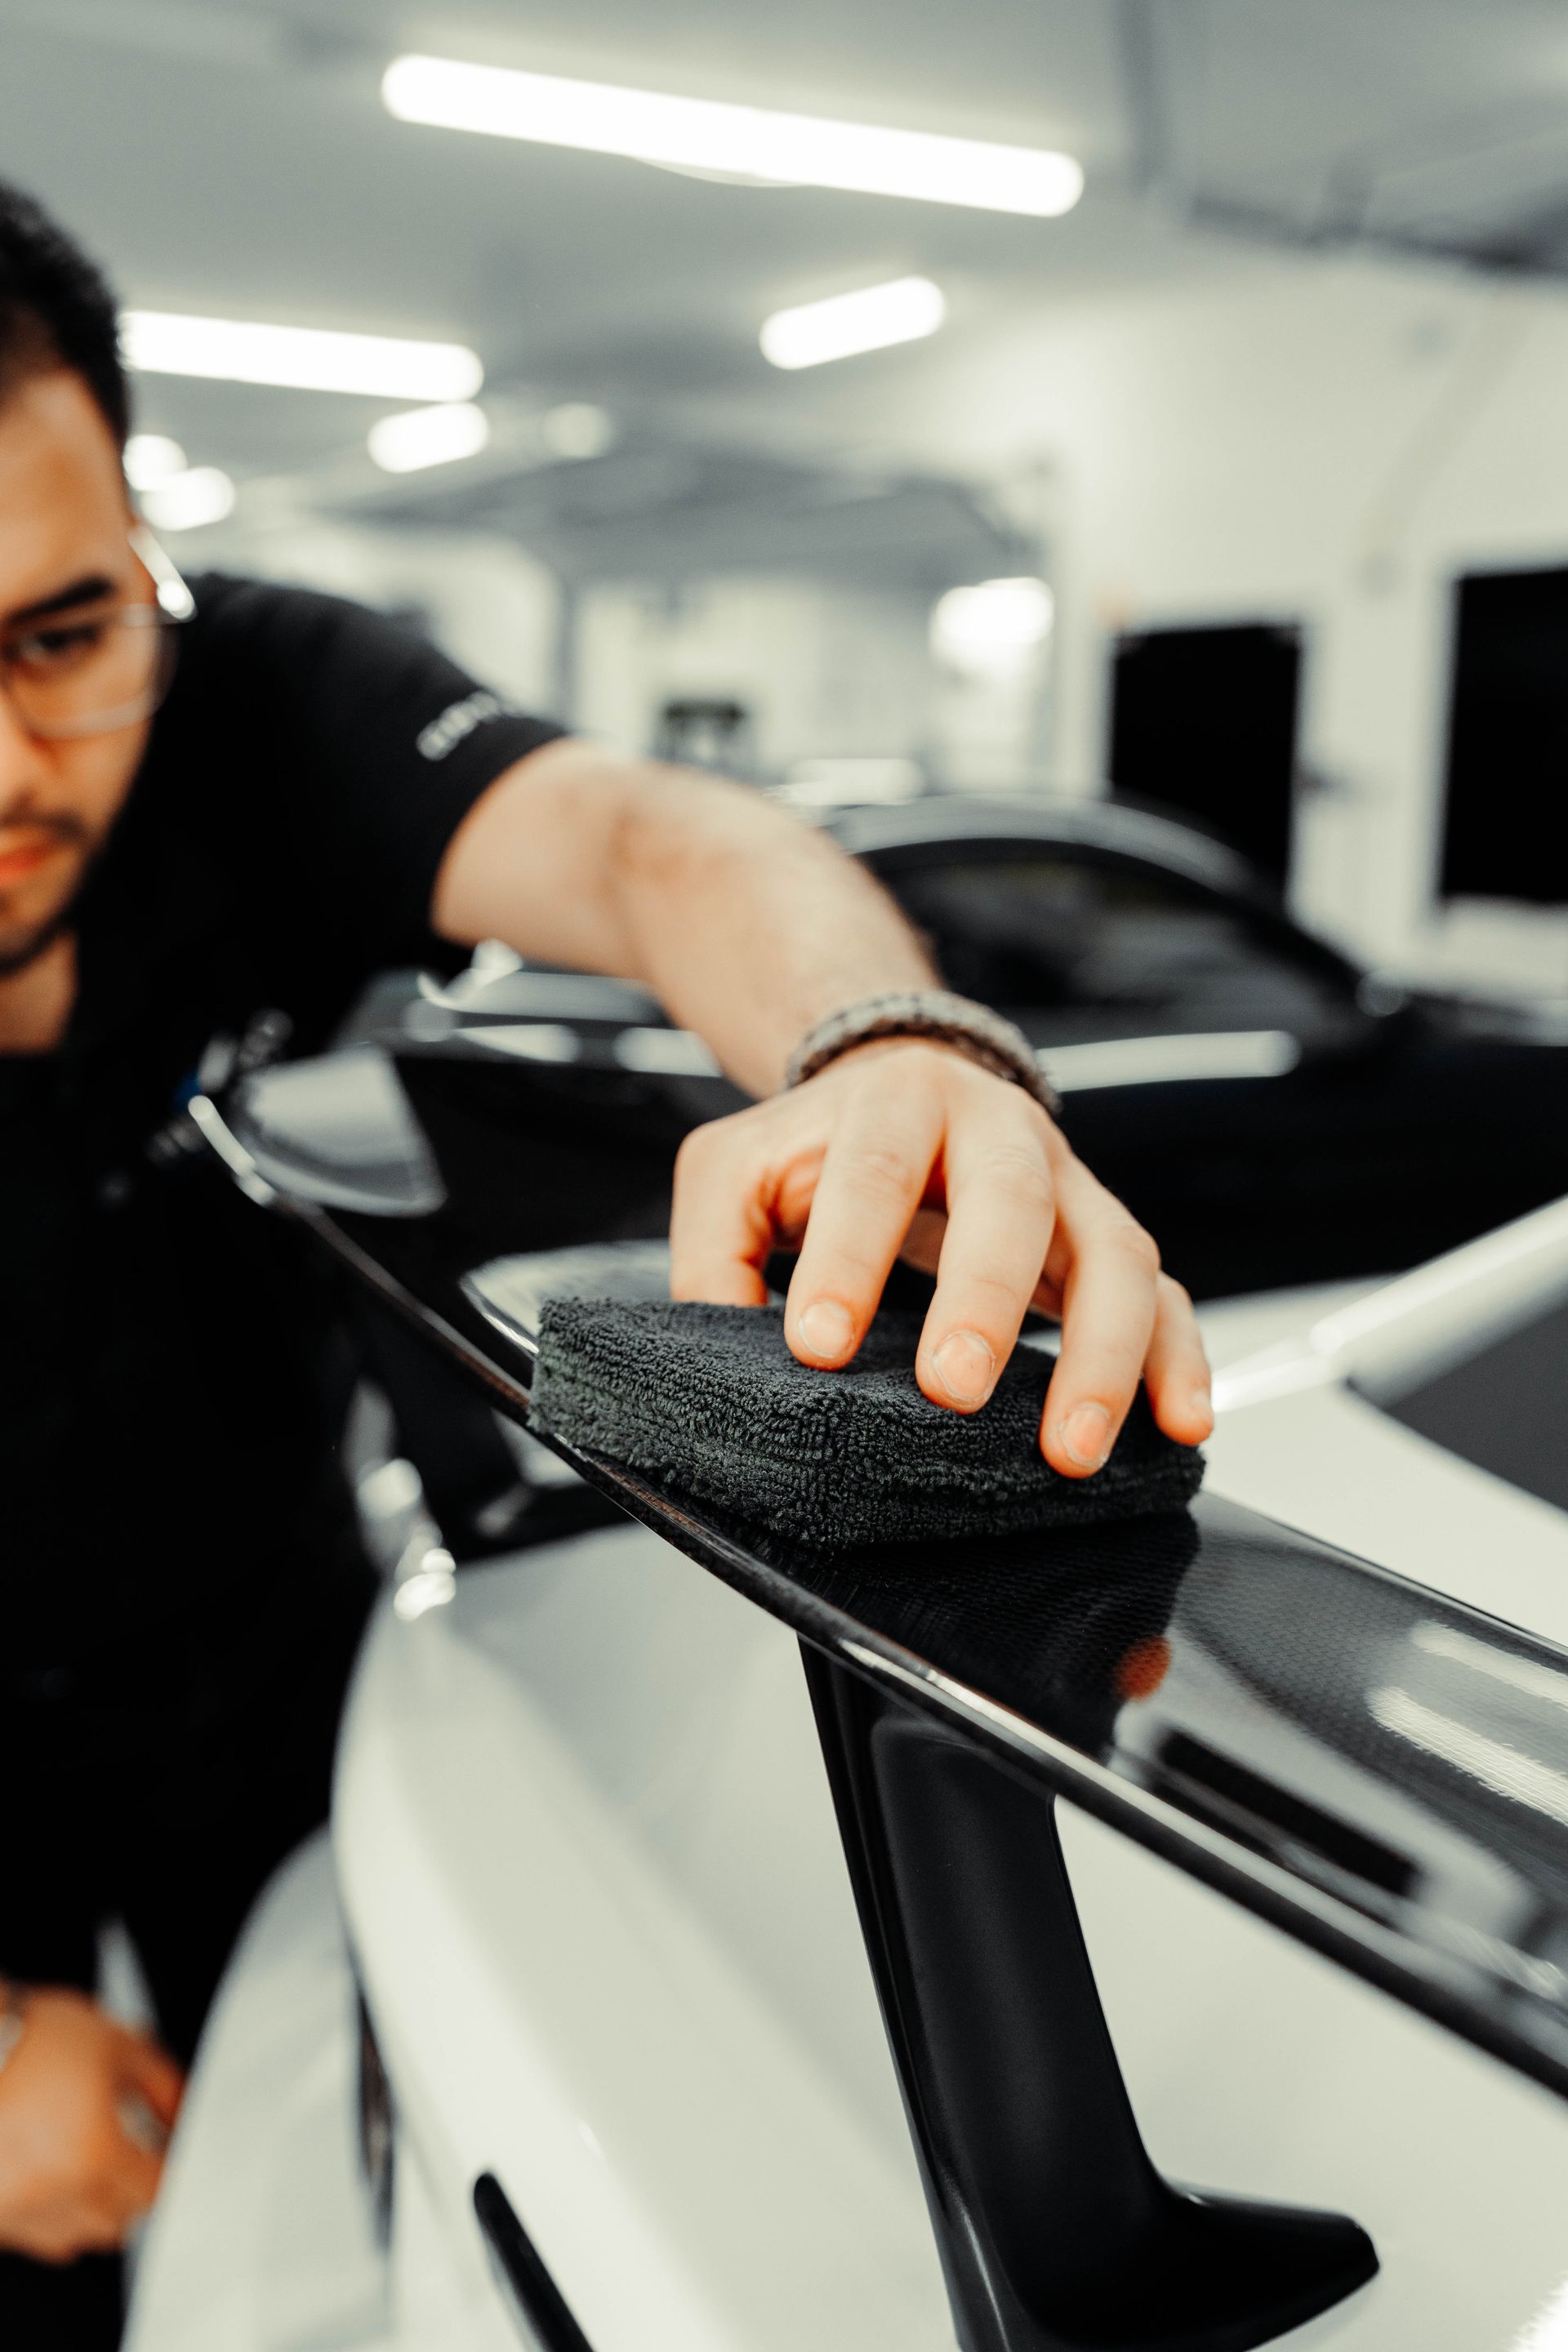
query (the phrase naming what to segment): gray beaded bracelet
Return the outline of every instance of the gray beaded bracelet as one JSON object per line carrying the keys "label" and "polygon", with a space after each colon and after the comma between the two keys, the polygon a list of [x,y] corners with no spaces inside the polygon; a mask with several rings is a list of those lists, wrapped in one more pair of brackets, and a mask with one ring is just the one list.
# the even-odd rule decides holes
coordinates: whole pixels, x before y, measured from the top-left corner
{"label": "gray beaded bracelet", "polygon": [[785,1072],[785,1089],[800,1086],[851,1049],[882,1037],[917,1036],[950,1047],[996,1076],[1018,1085],[1054,1117],[1060,1106],[1035,1050],[1017,1026],[981,1003],[942,990],[913,990],[887,992],[857,1000],[814,1024],[791,1055]]}

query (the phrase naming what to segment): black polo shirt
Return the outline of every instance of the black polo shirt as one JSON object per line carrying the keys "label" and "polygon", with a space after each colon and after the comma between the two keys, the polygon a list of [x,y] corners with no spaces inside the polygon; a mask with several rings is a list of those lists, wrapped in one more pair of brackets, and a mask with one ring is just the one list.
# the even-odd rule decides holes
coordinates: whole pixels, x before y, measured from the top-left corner
{"label": "black polo shirt", "polygon": [[47,1056],[0,1055],[0,1517],[5,1641],[13,1655],[52,1656],[144,1636],[195,1610],[235,1619],[308,1587],[313,1565],[347,1542],[346,1492],[335,1459],[345,1389],[326,1279],[298,1232],[245,1202],[213,1166],[161,1141],[189,1096],[204,1047],[273,1012],[289,1025],[290,1052],[318,1051],[371,975],[399,963],[462,961],[431,934],[427,914],[441,856],[464,814],[502,771],[562,731],[511,709],[434,649],[384,619],[332,597],[212,576],[194,583],[197,612],[182,633],[178,671],[130,796],[79,908],[79,994],[65,1045]]}

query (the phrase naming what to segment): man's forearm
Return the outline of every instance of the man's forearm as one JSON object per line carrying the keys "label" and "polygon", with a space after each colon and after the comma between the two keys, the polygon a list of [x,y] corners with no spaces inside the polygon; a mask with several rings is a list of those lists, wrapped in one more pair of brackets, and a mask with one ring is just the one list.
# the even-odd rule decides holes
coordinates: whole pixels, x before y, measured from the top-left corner
{"label": "man's forearm", "polygon": [[850,1000],[877,991],[931,985],[936,975],[921,943],[883,888],[827,837],[742,787],[672,770],[632,805],[622,834],[616,886],[636,975],[655,990],[675,1020],[700,1032],[739,1083],[758,1096],[778,1088],[789,1053],[811,1024]]}
{"label": "man's forearm", "polygon": [[699,1032],[738,1083],[757,1096],[777,1089],[789,1052],[814,1022],[854,998],[874,992],[930,984],[933,971],[919,940],[885,891],[828,838],[746,788],[689,771],[618,758],[584,742],[562,740],[523,760],[475,804],[447,850],[433,910],[437,929],[465,944],[499,937],[525,955],[635,979],[654,990],[675,1020]]}

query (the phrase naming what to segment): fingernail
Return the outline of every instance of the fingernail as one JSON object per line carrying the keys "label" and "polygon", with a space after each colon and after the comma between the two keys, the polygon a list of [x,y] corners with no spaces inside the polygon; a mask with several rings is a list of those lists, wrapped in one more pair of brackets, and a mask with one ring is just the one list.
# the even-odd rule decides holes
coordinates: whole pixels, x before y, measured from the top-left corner
{"label": "fingernail", "polygon": [[1214,1418],[1212,1393],[1209,1388],[1205,1386],[1194,1390],[1190,1396],[1190,1407],[1195,1416],[1212,1425]]}
{"label": "fingernail", "polygon": [[852,1348],[855,1329],[848,1311],[837,1301],[820,1299],[805,1307],[796,1323],[797,1337],[813,1354],[832,1362],[843,1359]]}
{"label": "fingernail", "polygon": [[978,1333],[968,1330],[952,1332],[932,1355],[932,1366],[942,1384],[955,1402],[974,1405],[984,1403],[991,1392],[995,1374],[995,1356],[989,1343]]}
{"label": "fingernail", "polygon": [[1103,1465],[1110,1452],[1110,1416],[1105,1406],[1097,1403],[1083,1403],[1058,1425],[1057,1433],[1063,1451],[1075,1465],[1094,1471]]}

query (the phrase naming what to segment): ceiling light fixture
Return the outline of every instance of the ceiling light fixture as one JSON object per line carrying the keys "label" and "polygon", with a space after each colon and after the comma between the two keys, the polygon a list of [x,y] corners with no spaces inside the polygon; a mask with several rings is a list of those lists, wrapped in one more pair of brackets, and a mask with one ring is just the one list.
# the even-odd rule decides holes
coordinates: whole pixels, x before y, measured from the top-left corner
{"label": "ceiling light fixture", "polygon": [[173,474],[141,494],[141,505],[148,521],[160,532],[171,533],[219,522],[233,512],[237,500],[236,486],[227,473],[216,467],[201,467]]}
{"label": "ceiling light fixture", "polygon": [[933,335],[943,322],[947,308],[941,289],[927,278],[910,277],[781,310],[765,320],[758,338],[764,357],[776,368],[797,370]]}
{"label": "ceiling light fixture", "polygon": [[382,418],[369,429],[368,446],[371,457],[383,470],[395,474],[407,473],[466,458],[480,452],[491,438],[489,421],[483,410],[469,402],[423,407]]}
{"label": "ceiling light fixture", "polygon": [[417,55],[395,58],[384,75],[381,95],[389,112],[405,121],[785,184],[811,185],[1050,218],[1070,210],[1083,191],[1083,171],[1074,158],[1058,152],[798,115]]}
{"label": "ceiling light fixture", "polygon": [[604,408],[591,403],[571,402],[558,404],[546,412],[541,420],[540,432],[546,447],[556,457],[574,461],[590,459],[605,455],[613,447],[618,436],[615,421]]}
{"label": "ceiling light fixture", "polygon": [[166,436],[150,433],[132,434],[126,442],[123,463],[126,480],[132,488],[140,493],[151,489],[187,468],[188,460],[183,446]]}
{"label": "ceiling light fixture", "polygon": [[931,646],[937,658],[960,674],[973,678],[998,681],[1028,672],[1050,635],[1054,621],[1054,598],[1049,583],[1035,576],[998,578],[950,590],[937,601],[931,618]]}
{"label": "ceiling light fixture", "polygon": [[121,315],[121,343],[127,364],[137,371],[305,389],[444,403],[468,401],[483,383],[482,363],[471,350],[454,344],[150,311],[128,310]]}

